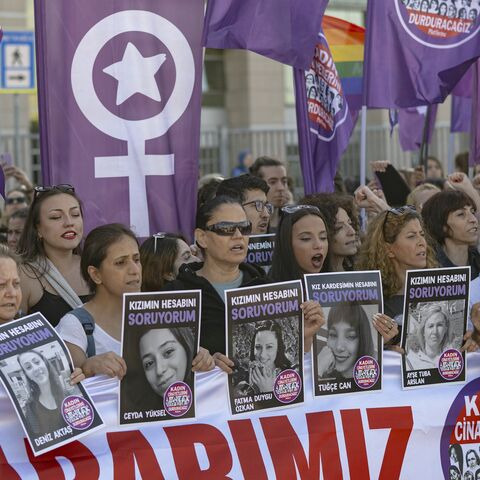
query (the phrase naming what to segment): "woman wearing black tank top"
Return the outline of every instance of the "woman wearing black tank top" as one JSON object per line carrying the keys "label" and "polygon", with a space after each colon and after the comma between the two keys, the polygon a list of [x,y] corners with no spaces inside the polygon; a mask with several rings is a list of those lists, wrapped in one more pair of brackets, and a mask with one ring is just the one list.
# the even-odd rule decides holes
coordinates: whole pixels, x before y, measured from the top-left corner
{"label": "woman wearing black tank top", "polygon": [[[89,289],[80,272],[80,262],[79,247],[83,234],[83,222],[81,205],[72,185],[59,185],[51,187],[36,187],[33,200],[18,247],[23,262],[20,273],[23,297],[21,309],[24,313],[41,312],[54,327],[60,320],[76,304],[80,304],[89,298]],[[71,294],[59,293],[50,275],[55,269],[59,272],[58,281]],[[63,298],[69,297],[68,301]]]}

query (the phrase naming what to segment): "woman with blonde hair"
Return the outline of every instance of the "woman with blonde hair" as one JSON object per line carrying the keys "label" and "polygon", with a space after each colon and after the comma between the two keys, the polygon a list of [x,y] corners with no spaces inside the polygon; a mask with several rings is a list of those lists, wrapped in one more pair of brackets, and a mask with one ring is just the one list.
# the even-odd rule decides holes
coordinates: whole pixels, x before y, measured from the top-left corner
{"label": "woman with blonde hair", "polygon": [[437,193],[441,191],[438,187],[430,183],[425,183],[418,186],[412,190],[408,196],[406,201],[408,205],[414,206],[417,212],[421,212],[423,206],[427,200]]}
{"label": "woman with blonde hair", "polygon": [[[446,350],[450,348],[460,349],[461,345],[461,341],[454,345],[452,327],[451,323],[440,305],[430,305],[428,309],[420,314],[420,323],[413,333],[414,341],[410,342],[407,349],[406,362],[407,370],[415,370],[437,368],[440,355]],[[410,344],[412,342],[412,348],[408,348]]]}
{"label": "woman with blonde hair", "polygon": [[[386,342],[398,345],[400,338],[400,329],[403,317],[404,290],[406,270],[431,268],[436,266],[435,255],[433,250],[427,242],[420,216],[413,208],[408,206],[395,209],[390,209],[381,213],[371,221],[360,251],[358,266],[358,270],[380,270],[382,279],[384,298],[384,312],[383,321],[377,321],[376,326]],[[399,333],[387,340],[392,331]],[[390,328],[390,333],[385,336],[385,327]]]}

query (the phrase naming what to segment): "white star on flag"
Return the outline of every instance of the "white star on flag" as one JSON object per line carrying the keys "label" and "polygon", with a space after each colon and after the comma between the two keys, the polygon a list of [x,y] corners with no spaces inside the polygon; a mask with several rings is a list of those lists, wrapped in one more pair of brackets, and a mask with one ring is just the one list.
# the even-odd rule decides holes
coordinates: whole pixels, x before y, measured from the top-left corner
{"label": "white star on flag", "polygon": [[111,65],[103,69],[103,72],[113,77],[118,81],[116,101],[117,106],[124,102],[136,93],[142,94],[158,102],[161,102],[161,96],[155,79],[155,75],[166,60],[166,54],[161,53],[150,57],[143,57],[137,48],[133,44],[129,42],[126,47],[122,60]]}

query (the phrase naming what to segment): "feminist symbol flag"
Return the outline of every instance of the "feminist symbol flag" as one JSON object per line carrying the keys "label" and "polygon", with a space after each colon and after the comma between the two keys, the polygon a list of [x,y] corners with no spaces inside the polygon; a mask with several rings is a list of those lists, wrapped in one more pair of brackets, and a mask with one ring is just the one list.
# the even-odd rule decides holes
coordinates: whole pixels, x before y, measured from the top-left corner
{"label": "feminist symbol flag", "polygon": [[280,62],[300,68],[308,68],[317,40],[317,35],[328,0],[209,0],[205,16],[204,29],[204,46],[212,48],[235,49],[244,49],[252,51]]}
{"label": "feminist symbol flag", "polygon": [[322,31],[319,35],[314,57],[308,70],[294,69],[297,125],[299,139],[300,161],[304,182],[305,194],[320,192],[332,192],[334,188],[334,180],[339,159],[348,145],[356,118],[355,114],[350,110],[344,94],[341,81],[330,51],[326,38]]}
{"label": "feminist symbol flag", "polygon": [[470,66],[480,54],[480,18],[478,5],[471,1],[469,6],[457,7],[452,3],[448,8],[445,2],[440,2],[446,8],[435,6],[434,2],[395,0],[370,0],[368,4],[367,17],[367,35],[365,57],[364,98],[366,106],[374,108],[399,108],[419,106],[435,103],[442,103]]}
{"label": "feminist symbol flag", "polygon": [[143,238],[156,231],[181,231],[189,236],[193,230],[198,168],[202,55],[201,40],[203,0],[137,0],[134,9],[130,0],[69,0],[36,0],[35,7],[38,83],[43,183],[48,184],[73,183],[83,203],[87,231],[100,223],[120,222],[131,226]]}

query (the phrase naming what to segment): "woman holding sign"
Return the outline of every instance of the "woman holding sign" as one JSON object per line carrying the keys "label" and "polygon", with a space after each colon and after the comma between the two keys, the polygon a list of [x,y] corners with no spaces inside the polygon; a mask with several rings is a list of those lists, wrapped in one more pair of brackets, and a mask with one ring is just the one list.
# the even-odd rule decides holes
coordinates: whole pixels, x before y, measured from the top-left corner
{"label": "woman holding sign", "polygon": [[383,291],[385,299],[384,306],[385,315],[379,314],[374,320],[374,326],[383,337],[386,344],[398,345],[400,338],[400,330],[403,320],[404,288],[406,271],[413,269],[433,268],[436,264],[433,251],[426,241],[424,229],[419,214],[411,207],[408,206],[384,211],[372,220],[361,248],[358,269],[363,270],[380,270],[381,274]]}
{"label": "woman holding sign", "polygon": [[[131,230],[120,224],[110,224],[94,228],[86,238],[81,261],[81,272],[90,289],[95,292],[93,298],[82,307],[82,312],[77,309],[62,318],[57,329],[69,349],[75,366],[81,367],[87,377],[101,374],[121,378],[126,374],[126,364],[120,355],[121,351],[120,341],[122,320],[123,293],[139,292],[141,284],[141,265],[137,239]],[[91,330],[86,329],[82,320],[86,314]],[[94,341],[94,353],[88,351],[90,339]]]}
{"label": "woman holding sign", "polygon": [[[225,196],[218,196],[200,206],[196,218],[195,238],[197,246],[201,249],[204,259],[204,263],[194,263],[182,266],[176,281],[172,282],[165,287],[169,290],[183,290],[198,289],[202,290],[202,326],[200,334],[200,344],[214,354],[217,365],[228,373],[232,373],[233,362],[225,356],[226,346],[224,290],[247,286],[263,285],[269,283],[262,268],[244,263],[247,253],[248,238],[251,232],[251,224],[247,219],[245,212],[238,200]],[[323,321],[323,317],[316,302],[304,302],[305,323]],[[304,350],[309,351],[308,342]]]}

